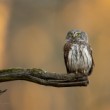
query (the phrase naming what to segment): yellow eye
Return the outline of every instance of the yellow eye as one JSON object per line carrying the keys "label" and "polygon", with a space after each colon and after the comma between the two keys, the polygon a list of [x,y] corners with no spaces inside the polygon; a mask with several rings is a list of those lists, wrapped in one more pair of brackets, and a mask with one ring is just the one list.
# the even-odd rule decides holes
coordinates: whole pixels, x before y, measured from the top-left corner
{"label": "yellow eye", "polygon": [[73,34],[72,33],[68,33],[67,36],[69,37],[73,37]]}
{"label": "yellow eye", "polygon": [[80,37],[82,35],[79,33],[77,33],[77,37]]}

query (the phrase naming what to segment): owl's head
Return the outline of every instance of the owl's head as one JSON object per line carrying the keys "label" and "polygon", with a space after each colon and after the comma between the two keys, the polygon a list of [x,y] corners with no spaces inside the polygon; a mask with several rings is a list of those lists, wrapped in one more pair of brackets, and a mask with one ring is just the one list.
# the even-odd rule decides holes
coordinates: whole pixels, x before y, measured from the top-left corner
{"label": "owl's head", "polygon": [[66,41],[69,42],[73,43],[74,42],[83,41],[87,43],[88,43],[88,37],[87,33],[84,32],[80,30],[72,30],[68,32],[66,37]]}

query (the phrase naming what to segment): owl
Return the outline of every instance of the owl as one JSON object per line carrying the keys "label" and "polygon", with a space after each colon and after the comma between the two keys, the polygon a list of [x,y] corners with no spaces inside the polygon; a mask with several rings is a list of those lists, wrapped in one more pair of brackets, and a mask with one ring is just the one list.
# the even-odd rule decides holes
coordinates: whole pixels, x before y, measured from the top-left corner
{"label": "owl", "polygon": [[80,73],[88,76],[89,75],[91,74],[93,69],[94,63],[92,54],[92,50],[88,42],[88,35],[86,34],[87,33],[80,30],[72,30],[68,32],[66,38],[66,42],[64,46],[64,59],[67,71],[67,73],[76,73],[74,74]]}

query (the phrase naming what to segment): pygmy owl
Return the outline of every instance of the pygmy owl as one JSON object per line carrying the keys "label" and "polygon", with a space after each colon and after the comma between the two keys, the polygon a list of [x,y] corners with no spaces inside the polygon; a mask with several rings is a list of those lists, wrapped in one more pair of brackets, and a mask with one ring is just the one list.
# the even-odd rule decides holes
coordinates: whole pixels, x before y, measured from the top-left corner
{"label": "pygmy owl", "polygon": [[88,42],[88,35],[84,32],[80,30],[72,30],[68,32],[66,38],[66,42],[64,46],[64,58],[67,71],[67,73],[77,73],[75,74],[79,73],[87,75],[90,75],[93,69],[94,62],[93,59],[92,54],[92,50]]}

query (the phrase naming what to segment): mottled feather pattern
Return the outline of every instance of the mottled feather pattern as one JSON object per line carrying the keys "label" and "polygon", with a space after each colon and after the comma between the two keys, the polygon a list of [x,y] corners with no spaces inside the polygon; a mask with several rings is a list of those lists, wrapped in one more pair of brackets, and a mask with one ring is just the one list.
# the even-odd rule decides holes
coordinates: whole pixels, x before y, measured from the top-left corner
{"label": "mottled feather pattern", "polygon": [[89,44],[88,44],[84,42],[79,42],[78,44],[76,43],[70,44],[72,43],[66,43],[64,47],[64,52],[65,50],[64,57],[67,70],[68,73],[76,73],[80,72],[78,73],[83,73],[89,75],[91,74],[93,67],[92,69],[93,65],[93,60],[91,54],[92,56],[92,50],[90,48]]}

